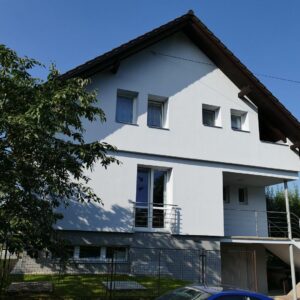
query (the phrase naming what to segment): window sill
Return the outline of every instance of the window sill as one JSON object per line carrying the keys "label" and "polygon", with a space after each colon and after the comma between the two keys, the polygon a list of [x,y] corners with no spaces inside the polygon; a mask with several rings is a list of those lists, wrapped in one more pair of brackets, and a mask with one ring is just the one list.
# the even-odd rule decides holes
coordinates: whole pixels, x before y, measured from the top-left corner
{"label": "window sill", "polygon": [[159,127],[151,126],[147,125],[149,127],[147,128],[156,129],[162,130],[169,131],[171,130],[169,128]]}
{"label": "window sill", "polygon": [[212,125],[203,124],[203,126],[212,128],[223,129],[223,127],[222,126]]}
{"label": "window sill", "polygon": [[141,227],[134,227],[134,231],[137,232],[143,232],[160,233],[171,233],[171,231],[169,229],[165,228],[157,228]]}
{"label": "window sill", "polygon": [[230,128],[234,131],[239,132],[250,133],[250,131],[248,130],[244,130],[242,129]]}
{"label": "window sill", "polygon": [[[75,259],[74,257],[73,261],[80,264],[106,264],[111,263],[111,260],[109,259],[104,259],[106,260],[100,259]],[[114,259],[114,262],[120,264],[124,263],[125,264],[129,262],[126,260],[122,260]]]}
{"label": "window sill", "polygon": [[117,120],[114,122],[126,125],[139,126],[137,123],[130,123],[118,121]]}

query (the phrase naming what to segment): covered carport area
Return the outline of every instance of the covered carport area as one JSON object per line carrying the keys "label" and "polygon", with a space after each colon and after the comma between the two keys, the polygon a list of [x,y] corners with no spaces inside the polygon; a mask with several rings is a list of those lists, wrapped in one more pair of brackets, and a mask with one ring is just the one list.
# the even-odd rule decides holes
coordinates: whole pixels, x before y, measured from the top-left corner
{"label": "covered carport area", "polygon": [[[268,283],[267,260],[267,251],[269,251],[285,263],[295,268],[296,271],[300,271],[300,242],[292,240],[292,241],[287,238],[247,238],[239,237],[237,238],[224,238],[221,242],[221,250],[222,284],[253,290],[266,294],[269,294]],[[292,242],[293,244],[294,259],[291,265],[290,256],[290,247]]]}

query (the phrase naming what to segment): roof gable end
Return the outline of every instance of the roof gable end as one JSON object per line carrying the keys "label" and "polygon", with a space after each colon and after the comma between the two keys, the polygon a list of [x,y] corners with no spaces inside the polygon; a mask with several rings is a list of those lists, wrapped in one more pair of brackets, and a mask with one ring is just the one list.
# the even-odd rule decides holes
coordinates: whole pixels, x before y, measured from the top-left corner
{"label": "roof gable end", "polygon": [[183,31],[208,57],[229,78],[241,91],[238,96],[241,98],[248,96],[258,108],[259,114],[262,139],[276,140],[288,137],[295,145],[292,150],[300,146],[300,123],[258,79],[254,75],[194,14],[191,10],[188,13],[165,24],[110,51],[87,62],[69,71],[62,75],[62,79],[74,77],[89,77],[96,73],[109,70],[116,73],[121,61],[179,31]]}

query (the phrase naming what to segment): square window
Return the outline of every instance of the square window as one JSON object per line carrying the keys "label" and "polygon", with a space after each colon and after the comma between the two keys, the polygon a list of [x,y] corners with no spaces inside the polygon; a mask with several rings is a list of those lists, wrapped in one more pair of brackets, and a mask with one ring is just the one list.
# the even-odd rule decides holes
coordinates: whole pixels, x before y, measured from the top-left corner
{"label": "square window", "polygon": [[232,129],[241,130],[242,128],[242,121],[241,116],[235,115],[231,115],[231,125]]}
{"label": "square window", "polygon": [[231,127],[233,130],[242,131],[248,131],[249,129],[248,120],[248,116],[247,112],[231,109]]}
{"label": "square window", "polygon": [[116,119],[118,122],[127,123],[133,123],[133,99],[122,96],[118,96],[117,99],[117,108]]}
{"label": "square window", "polygon": [[148,127],[157,128],[166,128],[168,122],[167,118],[168,102],[168,98],[160,96],[154,95],[150,95],[149,93],[148,98],[148,106],[147,123]]}
{"label": "square window", "polygon": [[135,124],[137,118],[136,114],[137,110],[137,103],[136,99],[138,94],[135,92],[126,91],[122,90],[118,90],[117,94],[116,113],[116,121],[122,123],[131,124]]}
{"label": "square window", "polygon": [[162,128],[163,126],[163,103],[161,102],[153,101],[149,101],[148,104],[148,108],[147,125],[150,127],[155,127]]}
{"label": "square window", "polygon": [[247,189],[245,188],[239,188],[238,191],[238,195],[239,203],[245,205],[249,204],[248,203],[248,196]]}
{"label": "square window", "polygon": [[203,124],[207,126],[215,126],[215,119],[216,119],[215,115],[215,111],[206,109],[203,109]]}
{"label": "square window", "polygon": [[203,104],[202,109],[202,119],[203,125],[213,127],[221,127],[221,118],[220,107],[206,104]]}

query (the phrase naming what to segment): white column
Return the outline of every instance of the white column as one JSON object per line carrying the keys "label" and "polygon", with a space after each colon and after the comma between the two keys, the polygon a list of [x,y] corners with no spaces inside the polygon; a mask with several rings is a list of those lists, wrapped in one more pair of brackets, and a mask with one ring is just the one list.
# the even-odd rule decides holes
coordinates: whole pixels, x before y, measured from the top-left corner
{"label": "white column", "polygon": [[286,208],[287,217],[288,233],[288,237],[290,241],[289,248],[289,254],[291,273],[292,282],[293,292],[293,300],[297,300],[296,281],[295,271],[294,258],[294,254],[292,240],[292,232],[291,225],[290,210],[288,192],[288,185],[286,179],[284,182],[284,189]]}

